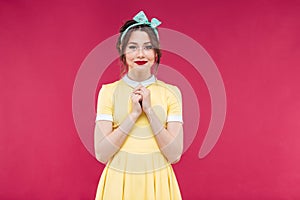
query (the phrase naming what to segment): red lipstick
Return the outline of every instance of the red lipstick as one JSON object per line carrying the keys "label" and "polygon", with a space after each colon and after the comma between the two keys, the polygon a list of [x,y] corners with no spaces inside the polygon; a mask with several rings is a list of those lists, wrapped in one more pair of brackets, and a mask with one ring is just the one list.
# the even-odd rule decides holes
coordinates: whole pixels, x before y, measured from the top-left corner
{"label": "red lipstick", "polygon": [[139,65],[143,65],[148,62],[146,61],[136,61],[134,62]]}

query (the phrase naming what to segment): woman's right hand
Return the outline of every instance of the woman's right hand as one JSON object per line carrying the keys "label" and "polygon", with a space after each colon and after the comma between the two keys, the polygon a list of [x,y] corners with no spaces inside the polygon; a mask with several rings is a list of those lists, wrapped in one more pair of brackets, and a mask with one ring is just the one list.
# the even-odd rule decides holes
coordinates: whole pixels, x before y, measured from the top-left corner
{"label": "woman's right hand", "polygon": [[131,98],[132,104],[132,108],[131,113],[132,117],[136,118],[136,119],[140,116],[142,112],[142,108],[140,102],[142,100],[142,96],[138,94],[132,93]]}

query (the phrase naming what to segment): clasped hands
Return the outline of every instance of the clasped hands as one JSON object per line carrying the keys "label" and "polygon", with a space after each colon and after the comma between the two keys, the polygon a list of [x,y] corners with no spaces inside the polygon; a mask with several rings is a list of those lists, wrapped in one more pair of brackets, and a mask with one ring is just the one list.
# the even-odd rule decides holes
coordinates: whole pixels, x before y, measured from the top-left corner
{"label": "clasped hands", "polygon": [[138,117],[142,112],[143,110],[146,114],[150,111],[151,105],[150,90],[140,84],[135,88],[134,89],[131,95],[132,105],[132,114]]}

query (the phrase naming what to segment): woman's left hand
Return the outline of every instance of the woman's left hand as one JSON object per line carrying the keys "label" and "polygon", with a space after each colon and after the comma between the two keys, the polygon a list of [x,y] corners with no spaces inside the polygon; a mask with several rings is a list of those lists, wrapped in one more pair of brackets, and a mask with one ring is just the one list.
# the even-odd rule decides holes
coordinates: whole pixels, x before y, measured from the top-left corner
{"label": "woman's left hand", "polygon": [[147,112],[151,107],[151,101],[150,94],[150,90],[145,87],[141,85],[138,86],[134,89],[133,93],[138,94],[142,96],[142,108],[145,113],[147,113]]}

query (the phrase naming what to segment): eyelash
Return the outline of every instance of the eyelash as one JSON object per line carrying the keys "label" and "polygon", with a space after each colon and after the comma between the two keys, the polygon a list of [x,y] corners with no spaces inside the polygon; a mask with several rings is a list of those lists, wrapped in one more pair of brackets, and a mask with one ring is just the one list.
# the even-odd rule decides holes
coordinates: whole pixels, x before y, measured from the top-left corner
{"label": "eyelash", "polygon": [[[153,46],[152,45],[148,45],[144,47],[144,49],[149,50],[153,49]],[[137,46],[133,45],[130,45],[128,48],[132,50],[138,49],[137,48]]]}
{"label": "eyelash", "polygon": [[134,46],[130,46],[127,48],[132,49],[136,49],[138,47]]}

